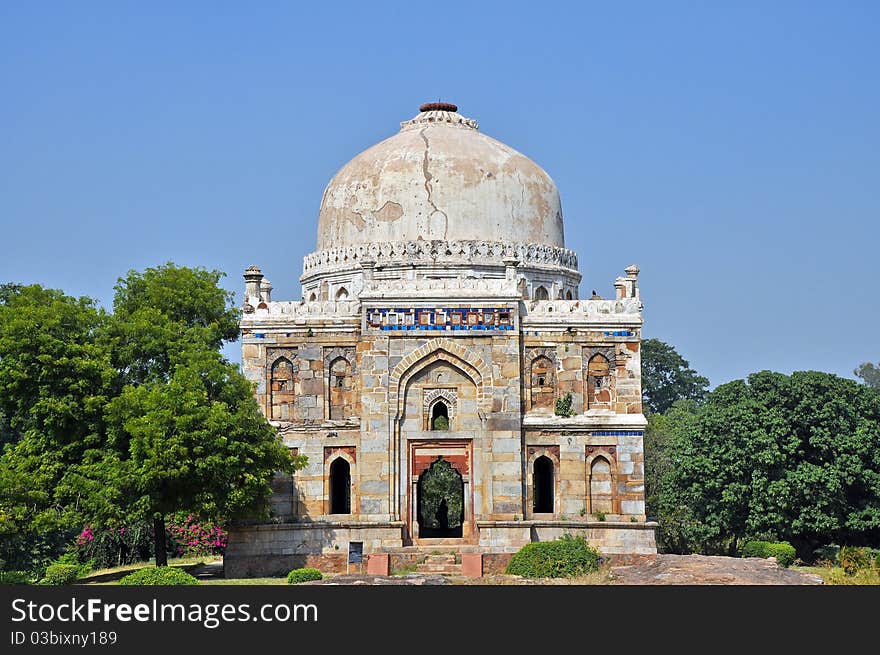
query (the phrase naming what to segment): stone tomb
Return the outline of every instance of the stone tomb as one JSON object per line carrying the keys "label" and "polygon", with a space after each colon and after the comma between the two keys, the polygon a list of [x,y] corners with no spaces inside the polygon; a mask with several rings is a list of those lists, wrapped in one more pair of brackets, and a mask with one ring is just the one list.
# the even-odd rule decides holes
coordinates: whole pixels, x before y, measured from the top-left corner
{"label": "stone tomb", "polygon": [[[655,554],[654,527],[645,517],[640,357],[642,314],[637,267],[630,265],[614,282],[614,298],[580,298],[576,255],[564,247],[561,206],[555,184],[534,162],[484,134],[452,105],[432,103],[401,125],[401,132],[355,157],[331,181],[324,194],[318,224],[318,251],[305,257],[300,301],[275,301],[262,271],[254,265],[246,270],[242,324],[243,372],[253,383],[256,400],[289,448],[308,457],[308,466],[292,476],[276,475],[270,520],[231,526],[224,565],[228,577],[282,574],[298,566],[315,566],[325,571],[384,570],[416,562],[437,547],[454,554],[456,565],[474,574],[502,569],[512,553],[529,541],[553,539],[565,533],[583,534],[605,555],[630,556]],[[361,549],[365,561],[350,563],[349,553]]]}

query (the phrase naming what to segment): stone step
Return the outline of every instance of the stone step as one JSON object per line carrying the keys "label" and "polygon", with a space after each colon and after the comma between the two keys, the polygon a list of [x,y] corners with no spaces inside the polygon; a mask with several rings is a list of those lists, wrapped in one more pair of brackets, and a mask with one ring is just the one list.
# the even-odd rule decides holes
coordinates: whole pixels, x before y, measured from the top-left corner
{"label": "stone step", "polygon": [[439,565],[456,564],[456,555],[449,553],[445,554],[428,554],[422,563],[434,565]]}
{"label": "stone step", "polygon": [[447,575],[461,575],[461,564],[429,564],[423,563],[418,565],[417,566],[417,572],[424,573]]}

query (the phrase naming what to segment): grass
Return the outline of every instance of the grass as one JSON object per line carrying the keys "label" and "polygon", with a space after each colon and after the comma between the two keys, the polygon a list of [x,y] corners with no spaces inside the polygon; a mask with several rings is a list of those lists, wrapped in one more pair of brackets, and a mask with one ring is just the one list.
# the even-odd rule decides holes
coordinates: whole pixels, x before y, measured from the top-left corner
{"label": "grass", "polygon": [[851,576],[845,574],[841,567],[819,566],[797,566],[792,568],[802,572],[817,575],[823,578],[828,585],[880,585],[880,572],[876,569],[864,569]]}
{"label": "grass", "polygon": [[[76,584],[115,585],[119,579],[132,572],[145,568],[155,566],[154,562],[141,562],[132,564],[96,570],[78,580]],[[197,567],[206,563],[222,562],[222,558],[190,557],[181,558],[169,558],[168,565],[181,568],[188,572]]]}
{"label": "grass", "polygon": [[419,566],[415,563],[411,563],[400,567],[391,569],[390,575],[395,576],[404,576],[416,572]]}
{"label": "grass", "polygon": [[201,585],[222,586],[228,585],[235,586],[258,585],[287,585],[286,577],[264,577],[260,578],[249,578],[227,579],[207,579],[199,581]]}

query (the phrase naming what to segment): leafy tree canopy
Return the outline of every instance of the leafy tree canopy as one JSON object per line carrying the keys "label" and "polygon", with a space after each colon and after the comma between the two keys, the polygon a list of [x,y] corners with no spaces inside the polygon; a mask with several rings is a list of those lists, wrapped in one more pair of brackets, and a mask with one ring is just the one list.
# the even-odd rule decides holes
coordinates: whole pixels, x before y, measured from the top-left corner
{"label": "leafy tree canopy", "polygon": [[648,413],[665,413],[675,401],[685,399],[700,402],[706,397],[709,381],[690,367],[688,362],[670,345],[657,339],[642,340],[641,354],[643,402]]}
{"label": "leafy tree canopy", "polygon": [[744,538],[790,541],[805,558],[817,547],[829,543],[875,543],[880,537],[880,395],[852,380],[825,373],[809,371],[786,375],[765,371],[717,387],[691,418],[681,418],[671,431],[670,466],[663,476],[660,497],[660,519],[667,545],[680,552],[731,553]]}
{"label": "leafy tree canopy", "polygon": [[872,363],[868,362],[862,364],[854,370],[855,375],[862,379],[865,384],[875,389],[880,390],[880,364],[876,365]]}
{"label": "leafy tree canopy", "polygon": [[302,457],[291,458],[258,408],[248,381],[218,352],[223,343],[238,337],[237,316],[230,294],[217,286],[222,273],[167,264],[140,272],[131,271],[117,283],[113,314],[107,314],[87,298],[74,298],[42,286],[0,285],[0,435],[7,444],[0,460],[0,557],[51,535],[69,534],[87,524],[121,527],[134,521],[157,520],[157,562],[164,558],[164,515],[179,510],[220,521],[266,513],[272,474],[277,471],[291,472],[305,463]]}

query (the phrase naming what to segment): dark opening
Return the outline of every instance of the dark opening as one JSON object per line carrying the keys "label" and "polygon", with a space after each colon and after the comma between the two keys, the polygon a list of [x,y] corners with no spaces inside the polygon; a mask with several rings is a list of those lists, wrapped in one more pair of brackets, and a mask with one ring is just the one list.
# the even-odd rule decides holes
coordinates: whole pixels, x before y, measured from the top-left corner
{"label": "dark opening", "polygon": [[447,405],[443,401],[438,401],[433,405],[431,414],[430,423],[432,430],[449,430],[449,418]]}
{"label": "dark opening", "polygon": [[533,498],[534,501],[533,508],[534,513],[552,513],[554,510],[554,482],[553,478],[554,474],[552,461],[547,456],[540,456],[534,461],[533,478],[534,491]]}
{"label": "dark opening", "polygon": [[451,464],[440,456],[419,477],[417,489],[417,500],[419,528],[419,536],[426,538],[462,537],[462,528],[464,517],[464,488],[462,476]]}
{"label": "dark opening", "polygon": [[330,471],[330,514],[351,514],[351,486],[350,467],[348,462],[340,456],[331,464]]}

